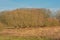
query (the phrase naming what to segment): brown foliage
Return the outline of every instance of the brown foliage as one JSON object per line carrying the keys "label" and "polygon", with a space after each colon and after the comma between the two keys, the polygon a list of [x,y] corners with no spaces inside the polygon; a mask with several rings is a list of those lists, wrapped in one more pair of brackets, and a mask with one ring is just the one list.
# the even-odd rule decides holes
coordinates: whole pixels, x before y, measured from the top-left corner
{"label": "brown foliage", "polygon": [[43,27],[51,25],[50,26],[57,24],[55,25],[58,25],[58,21],[54,19],[50,19],[50,17],[51,11],[48,9],[42,9],[44,8],[40,9],[36,9],[32,8],[33,9],[15,9],[17,10],[3,12],[0,16],[0,21],[4,24],[9,26],[7,27],[15,27],[16,28],[25,27],[23,28],[28,27]]}

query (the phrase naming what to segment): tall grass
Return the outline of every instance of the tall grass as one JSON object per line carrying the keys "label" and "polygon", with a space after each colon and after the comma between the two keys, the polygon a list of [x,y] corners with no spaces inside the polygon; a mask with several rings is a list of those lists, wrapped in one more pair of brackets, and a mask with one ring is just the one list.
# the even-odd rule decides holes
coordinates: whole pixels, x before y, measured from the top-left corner
{"label": "tall grass", "polygon": [[53,40],[49,38],[45,38],[37,37],[24,37],[12,36],[0,36],[0,40]]}

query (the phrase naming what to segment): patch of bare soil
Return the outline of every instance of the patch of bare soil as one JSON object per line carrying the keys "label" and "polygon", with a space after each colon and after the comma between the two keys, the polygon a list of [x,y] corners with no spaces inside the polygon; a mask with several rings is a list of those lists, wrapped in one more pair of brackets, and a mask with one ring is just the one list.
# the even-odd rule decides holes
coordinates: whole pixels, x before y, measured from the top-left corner
{"label": "patch of bare soil", "polygon": [[42,27],[38,28],[26,28],[14,29],[3,29],[1,32],[0,30],[0,35],[4,35],[17,36],[32,36],[45,37],[56,38],[60,38],[60,27],[56,26],[58,27],[48,27],[40,28]]}

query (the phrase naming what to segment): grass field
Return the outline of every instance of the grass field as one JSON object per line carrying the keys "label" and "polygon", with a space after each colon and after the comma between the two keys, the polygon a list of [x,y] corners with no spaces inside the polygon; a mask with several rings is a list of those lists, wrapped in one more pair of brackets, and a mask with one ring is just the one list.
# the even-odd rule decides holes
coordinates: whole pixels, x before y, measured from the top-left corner
{"label": "grass field", "polygon": [[[54,16],[51,14],[51,11],[49,9],[43,9],[43,8],[42,9],[34,9],[33,7],[32,9],[16,9],[16,10],[12,10],[12,11],[3,11],[3,12],[0,12],[0,40],[60,40],[60,20],[59,19],[60,19],[60,16],[58,18],[55,17],[51,17],[51,16]],[[59,19],[58,18],[59,18]]]}
{"label": "grass field", "polygon": [[[60,28],[60,27],[56,26],[58,27],[50,27],[38,28],[27,28],[15,29],[4,29],[0,31],[0,40],[60,40],[60,30],[59,32]],[[27,32],[27,30],[28,30],[28,31]]]}
{"label": "grass field", "polygon": [[12,36],[0,36],[0,40],[51,40],[53,39],[46,38],[34,37],[24,37]]}

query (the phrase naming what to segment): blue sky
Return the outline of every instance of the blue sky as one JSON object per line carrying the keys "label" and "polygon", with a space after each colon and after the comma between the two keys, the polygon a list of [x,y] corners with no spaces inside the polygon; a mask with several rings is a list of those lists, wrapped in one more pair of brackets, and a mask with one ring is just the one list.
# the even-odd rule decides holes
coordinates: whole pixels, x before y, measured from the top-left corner
{"label": "blue sky", "polygon": [[0,0],[0,10],[6,10],[19,8],[49,8],[53,10],[58,9],[60,8],[60,0]]}

